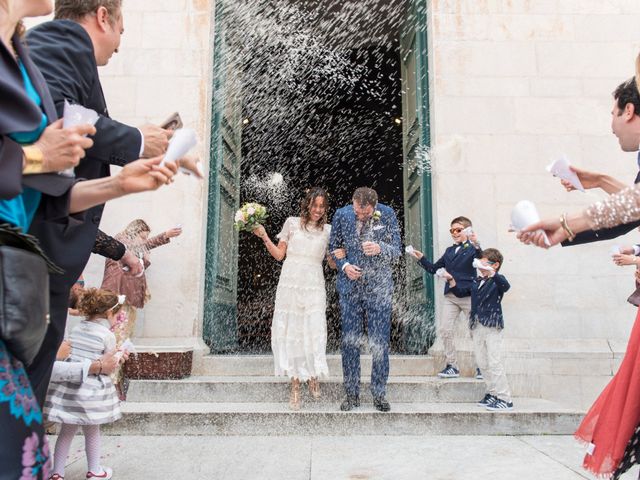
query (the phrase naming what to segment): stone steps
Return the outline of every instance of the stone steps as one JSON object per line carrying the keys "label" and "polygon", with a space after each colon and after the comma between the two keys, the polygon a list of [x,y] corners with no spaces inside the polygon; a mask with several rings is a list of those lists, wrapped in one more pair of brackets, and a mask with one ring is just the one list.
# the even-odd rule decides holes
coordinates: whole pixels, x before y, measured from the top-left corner
{"label": "stone steps", "polygon": [[[193,374],[200,376],[270,376],[274,374],[272,355],[205,355],[194,367]],[[427,355],[423,356],[393,355],[390,358],[390,373],[394,376],[433,376],[444,367],[432,356]],[[327,355],[327,361],[330,375],[341,375],[342,371],[341,356],[336,354]],[[364,378],[371,375],[371,355],[361,355],[361,373]]]}
{"label": "stone steps", "polygon": [[[140,380],[131,382],[127,397],[128,402],[201,402],[232,403],[259,402],[274,403],[287,401],[289,394],[289,382],[287,378],[266,377],[196,376],[181,380]],[[387,397],[390,402],[456,403],[476,401],[485,394],[483,381],[468,378],[442,379],[435,377],[394,377],[389,378],[387,389]],[[340,401],[344,394],[342,377],[333,377],[321,382],[322,397],[314,403],[330,403],[335,404]],[[369,380],[363,377],[361,389],[363,401],[370,401]],[[307,396],[307,386],[302,385],[303,395]]]}
{"label": "stone steps", "polygon": [[489,412],[471,403],[432,403],[426,402],[392,403],[392,412],[378,413],[369,402],[351,412],[340,412],[337,404],[305,402],[300,411],[291,411],[286,403],[242,402],[126,402],[123,406],[124,417],[117,422],[104,428],[105,433],[119,435],[260,435],[278,436],[301,435],[517,435],[572,434],[578,426],[583,413],[574,409],[564,408],[552,402],[539,399],[516,398],[514,411],[497,413]]}

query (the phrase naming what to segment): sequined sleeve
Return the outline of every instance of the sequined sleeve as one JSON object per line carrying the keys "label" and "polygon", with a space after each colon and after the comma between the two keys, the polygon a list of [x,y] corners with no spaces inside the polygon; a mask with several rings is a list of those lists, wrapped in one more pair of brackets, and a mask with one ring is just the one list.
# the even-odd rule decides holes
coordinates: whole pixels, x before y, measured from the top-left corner
{"label": "sequined sleeve", "polygon": [[640,184],[627,188],[609,197],[605,200],[592,205],[588,207],[585,213],[592,229],[597,230],[614,227],[618,225],[629,223],[640,219]]}

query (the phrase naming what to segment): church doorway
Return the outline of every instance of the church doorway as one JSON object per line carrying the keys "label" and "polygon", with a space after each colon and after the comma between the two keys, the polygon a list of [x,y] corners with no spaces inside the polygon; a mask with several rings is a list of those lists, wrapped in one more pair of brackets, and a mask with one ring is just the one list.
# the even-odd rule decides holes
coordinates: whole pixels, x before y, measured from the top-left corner
{"label": "church doorway", "polygon": [[[359,186],[375,187],[382,203],[392,206],[398,215],[404,242],[429,249],[431,242],[429,172],[424,166],[428,143],[428,116],[427,91],[420,91],[420,84],[426,85],[426,12],[416,8],[421,2],[370,0],[359,1],[225,0],[216,8],[215,79],[212,117],[212,153],[206,271],[204,334],[214,353],[270,353],[270,326],[280,266],[267,252],[260,240],[248,233],[236,233],[230,227],[236,207],[249,200],[264,204],[271,214],[265,227],[273,241],[287,217],[299,215],[299,203],[307,188],[320,185],[330,193],[330,216],[338,208],[351,202],[351,193]],[[431,341],[433,281],[402,258],[397,265],[392,334],[393,353],[425,353]],[[326,267],[327,289],[328,352],[339,352],[340,324],[334,272]]]}

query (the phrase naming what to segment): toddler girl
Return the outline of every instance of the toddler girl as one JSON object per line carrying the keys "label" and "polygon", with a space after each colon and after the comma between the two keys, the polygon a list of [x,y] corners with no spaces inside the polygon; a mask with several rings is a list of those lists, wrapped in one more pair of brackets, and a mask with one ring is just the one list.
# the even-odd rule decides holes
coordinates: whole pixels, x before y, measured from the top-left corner
{"label": "toddler girl", "polygon": [[[73,438],[78,430],[78,426],[82,426],[84,436],[88,467],[86,478],[107,479],[112,478],[112,469],[100,466],[100,425],[114,422],[121,417],[119,402],[112,380],[109,375],[103,374],[101,367],[97,375],[88,375],[81,384],[66,382],[51,382],[43,411],[50,421],[61,423],[59,434],[55,447],[53,473],[49,480],[60,480],[64,478],[65,465]],[[78,309],[85,319],[71,331],[69,339],[72,346],[69,361],[77,362],[98,360],[106,352],[113,351],[116,347],[116,338],[110,329],[124,301],[124,297],[102,289],[90,288],[83,293],[78,303]]]}

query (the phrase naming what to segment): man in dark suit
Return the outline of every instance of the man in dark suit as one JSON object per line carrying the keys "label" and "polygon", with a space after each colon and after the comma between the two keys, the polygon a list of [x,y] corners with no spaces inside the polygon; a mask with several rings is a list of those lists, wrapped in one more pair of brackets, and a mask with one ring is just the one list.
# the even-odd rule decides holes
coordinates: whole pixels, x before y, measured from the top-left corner
{"label": "man in dark suit", "polygon": [[360,406],[359,392],[360,388],[360,345],[363,332],[363,323],[366,318],[368,336],[372,357],[371,390],[376,410],[385,412],[391,409],[386,397],[386,385],[389,373],[389,346],[394,283],[392,271],[393,265],[401,255],[400,231],[395,213],[391,207],[378,203],[377,192],[369,188],[358,188],[353,194],[353,204],[337,210],[333,219],[329,245],[332,252],[340,248],[345,250],[346,258],[335,258],[338,268],[337,289],[340,297],[342,338],[341,348],[344,382],[346,396],[340,407],[344,412]]}
{"label": "man in dark suit", "polygon": [[[58,112],[62,116],[65,100],[94,110],[99,114],[93,146],[75,170],[76,176],[88,179],[102,178],[110,175],[110,165],[124,165],[141,157],[147,158],[163,154],[166,150],[170,133],[156,126],[147,125],[138,129],[113,120],[109,116],[102,90],[97,67],[106,65],[111,57],[118,49],[123,28],[121,0],[100,0],[92,2],[80,2],[69,0],[57,0],[55,4],[55,20],[39,25],[28,32],[27,40],[33,60],[42,73],[49,87]],[[63,338],[67,312],[69,290],[85,267],[95,243],[104,205],[100,205],[88,210],[84,224],[65,228],[49,222],[37,221],[32,225],[31,232],[41,240],[44,249],[54,262],[65,270],[64,275],[56,275],[51,278],[51,322],[41,350],[29,369],[28,374],[39,402],[43,404],[56,352]]]}

